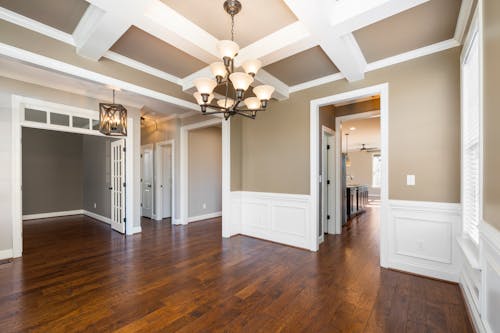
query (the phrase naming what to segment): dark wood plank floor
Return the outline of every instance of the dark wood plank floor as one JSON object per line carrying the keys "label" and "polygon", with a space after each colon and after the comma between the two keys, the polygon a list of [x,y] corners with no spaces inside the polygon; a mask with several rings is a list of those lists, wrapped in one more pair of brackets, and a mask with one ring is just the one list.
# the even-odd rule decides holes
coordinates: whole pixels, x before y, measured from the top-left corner
{"label": "dark wood plank floor", "polygon": [[373,209],[352,222],[342,236],[327,236],[319,252],[315,253],[241,236],[222,241],[220,220],[214,220],[173,227],[169,223],[143,221],[143,234],[125,237],[111,231],[109,227],[86,217],[73,217],[27,222],[24,229],[25,251],[23,259],[0,266],[0,332],[35,331],[43,332],[102,331],[143,332],[212,332],[217,331],[240,332],[471,332],[460,291],[456,285],[379,268],[378,218]]}

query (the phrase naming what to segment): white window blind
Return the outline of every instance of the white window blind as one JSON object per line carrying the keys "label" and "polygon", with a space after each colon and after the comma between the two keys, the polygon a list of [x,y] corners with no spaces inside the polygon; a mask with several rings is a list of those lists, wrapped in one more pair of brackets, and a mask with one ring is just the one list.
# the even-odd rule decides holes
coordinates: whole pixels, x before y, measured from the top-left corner
{"label": "white window blind", "polygon": [[480,139],[481,135],[480,130],[480,114],[481,110],[480,103],[480,63],[479,40],[477,33],[472,38],[462,63],[462,101],[463,105],[462,116],[462,192],[463,218],[463,233],[472,239],[475,243],[479,243],[480,203],[481,197],[480,188],[481,173],[480,166]]}

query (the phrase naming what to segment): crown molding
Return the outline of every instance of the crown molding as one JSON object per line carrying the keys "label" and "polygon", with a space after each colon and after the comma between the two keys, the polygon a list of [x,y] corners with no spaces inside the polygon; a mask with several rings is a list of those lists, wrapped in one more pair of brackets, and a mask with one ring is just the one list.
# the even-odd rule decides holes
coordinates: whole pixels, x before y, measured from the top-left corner
{"label": "crown molding", "polygon": [[[366,72],[374,71],[383,68],[429,55],[447,50],[461,45],[456,39],[450,39],[445,41],[434,44],[411,51],[370,63],[366,66]],[[338,73],[327,76],[303,83],[290,87],[290,93],[293,93],[325,84],[340,80],[344,78],[343,73]]]}

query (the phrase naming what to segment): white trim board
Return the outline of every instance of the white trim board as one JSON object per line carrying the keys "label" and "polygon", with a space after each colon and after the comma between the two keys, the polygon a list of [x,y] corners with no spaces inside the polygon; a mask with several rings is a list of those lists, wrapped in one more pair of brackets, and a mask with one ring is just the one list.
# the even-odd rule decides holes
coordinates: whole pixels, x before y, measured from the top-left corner
{"label": "white trim board", "polygon": [[83,210],[83,215],[87,216],[94,219],[107,224],[111,225],[111,219],[109,218],[98,214],[87,210]]}
{"label": "white trim board", "polygon": [[23,215],[21,220],[25,221],[29,220],[42,219],[58,217],[71,216],[76,215],[80,215],[84,214],[84,210],[73,210],[69,211],[51,212],[46,213],[42,213]]}
{"label": "white trim board", "polygon": [[187,219],[187,223],[190,223],[205,220],[216,218],[222,216],[222,211],[218,211],[220,212],[209,213],[197,216],[189,217]]}

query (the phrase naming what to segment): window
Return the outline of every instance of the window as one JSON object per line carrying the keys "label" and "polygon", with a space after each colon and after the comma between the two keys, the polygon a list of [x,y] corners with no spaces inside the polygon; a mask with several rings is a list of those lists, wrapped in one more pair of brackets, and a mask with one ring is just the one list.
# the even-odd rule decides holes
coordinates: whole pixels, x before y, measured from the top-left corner
{"label": "window", "polygon": [[462,187],[463,231],[464,236],[468,237],[477,245],[479,241],[479,227],[481,216],[481,114],[481,70],[480,47],[480,37],[478,31],[477,24],[473,24],[462,55],[461,66],[462,79],[461,77],[462,111],[461,115],[462,133],[461,145],[462,149]]}
{"label": "window", "polygon": [[380,188],[381,184],[381,167],[382,162],[381,155],[379,154],[374,154],[372,157],[372,187],[375,188]]}

